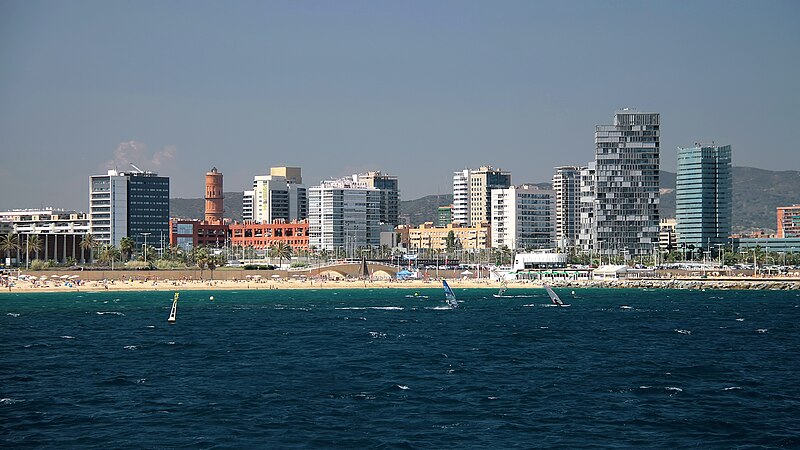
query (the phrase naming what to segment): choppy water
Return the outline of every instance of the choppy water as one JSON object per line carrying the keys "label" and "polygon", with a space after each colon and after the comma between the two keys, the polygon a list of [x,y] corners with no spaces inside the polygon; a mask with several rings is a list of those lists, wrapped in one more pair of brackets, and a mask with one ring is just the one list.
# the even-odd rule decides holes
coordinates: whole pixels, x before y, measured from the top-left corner
{"label": "choppy water", "polygon": [[0,295],[0,445],[5,446],[83,447],[362,448],[703,447],[800,447],[800,296],[793,292],[730,292],[607,290],[580,290],[574,300],[565,289],[559,291],[572,307],[551,307],[543,290],[507,290],[508,298],[492,298],[493,290],[456,290],[462,308],[445,310],[441,291],[408,291],[386,289],[341,291],[182,291],[177,324],[166,324],[172,295],[164,292]]}

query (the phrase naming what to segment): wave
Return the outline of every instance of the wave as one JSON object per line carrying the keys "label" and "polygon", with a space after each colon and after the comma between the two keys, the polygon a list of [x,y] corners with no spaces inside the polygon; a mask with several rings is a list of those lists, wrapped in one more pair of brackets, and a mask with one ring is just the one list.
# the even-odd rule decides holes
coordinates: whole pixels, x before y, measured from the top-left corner
{"label": "wave", "polygon": [[60,338],[67,339],[75,339],[75,337],[74,336],[64,335],[59,337],[62,337]]}
{"label": "wave", "polygon": [[8,315],[7,316],[15,317],[19,317],[20,315],[19,313],[15,313],[10,312],[6,314]]}
{"label": "wave", "polygon": [[760,329],[758,329],[754,330],[758,333],[759,333],[763,334],[768,332],[768,329],[762,328]]}
{"label": "wave", "polygon": [[672,331],[674,331],[681,334],[687,335],[691,335],[692,332],[689,330],[681,329],[677,329],[677,328]]}
{"label": "wave", "polygon": [[138,348],[137,346],[133,345],[127,345],[129,346],[125,346],[122,348],[129,350],[137,350]]}
{"label": "wave", "polygon": [[371,306],[369,307],[336,307],[333,309],[338,310],[393,310],[403,310],[406,308],[394,306],[378,307],[380,306]]}
{"label": "wave", "polygon": [[126,315],[120,312],[110,311],[99,311],[95,313],[98,315],[111,315],[124,316]]}

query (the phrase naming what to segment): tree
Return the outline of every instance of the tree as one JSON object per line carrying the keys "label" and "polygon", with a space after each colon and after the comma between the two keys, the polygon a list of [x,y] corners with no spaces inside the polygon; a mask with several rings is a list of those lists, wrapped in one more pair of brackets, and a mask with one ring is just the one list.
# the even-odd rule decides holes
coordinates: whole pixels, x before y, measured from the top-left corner
{"label": "tree", "polygon": [[7,235],[3,235],[0,239],[0,251],[4,251],[6,254],[6,258],[10,257],[11,252],[18,252],[21,248],[19,239],[19,235],[9,232]]}
{"label": "tree", "polygon": [[[81,240],[80,246],[82,250],[82,257],[84,260],[89,262],[93,259],[93,249],[98,246],[98,242],[91,233],[86,233],[83,237],[82,242]],[[84,252],[85,250],[89,250],[89,258],[90,259],[86,260]]]}
{"label": "tree", "polygon": [[39,252],[43,249],[43,244],[41,240],[38,235],[28,235],[26,242],[26,259],[30,259],[30,252],[34,252],[35,256],[35,259],[38,259]]}
{"label": "tree", "polygon": [[108,264],[111,263],[113,267],[113,262],[120,256],[120,252],[117,248],[112,245],[105,245],[100,248],[100,251],[98,257],[98,261],[104,264]]}
{"label": "tree", "polygon": [[130,237],[125,237],[121,239],[119,248],[120,252],[124,255],[126,261],[130,260],[132,254],[135,247],[135,240]]}
{"label": "tree", "polygon": [[204,247],[196,247],[192,249],[192,259],[201,271],[201,280],[203,277],[203,271],[205,267],[209,261],[209,257],[208,250]]}
{"label": "tree", "polygon": [[445,240],[446,244],[446,249],[448,253],[452,252],[456,247],[456,239],[454,231],[450,230],[447,235]]}
{"label": "tree", "polygon": [[275,256],[279,258],[279,266],[283,265],[282,264],[282,260],[285,258],[289,260],[291,259],[293,252],[292,246],[283,241],[278,241],[270,248],[270,252],[271,256]]}

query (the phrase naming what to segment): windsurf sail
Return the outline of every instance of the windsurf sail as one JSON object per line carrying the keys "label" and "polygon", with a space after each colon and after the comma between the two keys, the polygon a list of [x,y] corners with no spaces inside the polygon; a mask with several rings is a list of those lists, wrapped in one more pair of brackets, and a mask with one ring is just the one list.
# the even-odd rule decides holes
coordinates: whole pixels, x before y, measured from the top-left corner
{"label": "windsurf sail", "polygon": [[451,308],[457,308],[458,304],[454,293],[445,280],[443,280],[443,285],[445,293],[446,300]]}
{"label": "windsurf sail", "polygon": [[556,305],[561,306],[566,306],[560,298],[553,290],[549,285],[545,284],[543,284],[543,285],[547,292],[550,297],[551,301]]}
{"label": "windsurf sail", "polygon": [[504,281],[501,285],[501,286],[497,294],[498,297],[502,297],[505,293],[507,289],[507,283]]}
{"label": "windsurf sail", "polygon": [[179,293],[175,293],[173,302],[168,320],[169,323],[175,323],[176,321],[177,306],[179,295]]}

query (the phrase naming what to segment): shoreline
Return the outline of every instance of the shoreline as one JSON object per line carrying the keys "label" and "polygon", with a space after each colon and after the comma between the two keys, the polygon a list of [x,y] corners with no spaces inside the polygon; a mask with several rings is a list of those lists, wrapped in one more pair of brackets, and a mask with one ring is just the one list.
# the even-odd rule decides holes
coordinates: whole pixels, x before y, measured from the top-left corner
{"label": "shoreline", "polygon": [[[395,281],[383,280],[267,280],[260,281],[244,280],[171,280],[165,279],[123,280],[104,280],[82,281],[79,286],[73,282],[61,280],[50,280],[36,285],[32,282],[13,279],[14,285],[10,288],[3,286],[0,294],[30,293],[132,291],[242,290],[366,289],[442,289],[441,279]],[[705,279],[695,278],[640,278],[635,279],[583,280],[570,280],[556,279],[543,281],[557,289],[562,288],[668,289],[725,290],[800,290],[800,278],[709,278]],[[453,289],[499,289],[503,283],[497,281],[470,279],[451,279],[446,279]],[[542,280],[526,280],[506,282],[507,289],[541,289],[543,285]]]}

